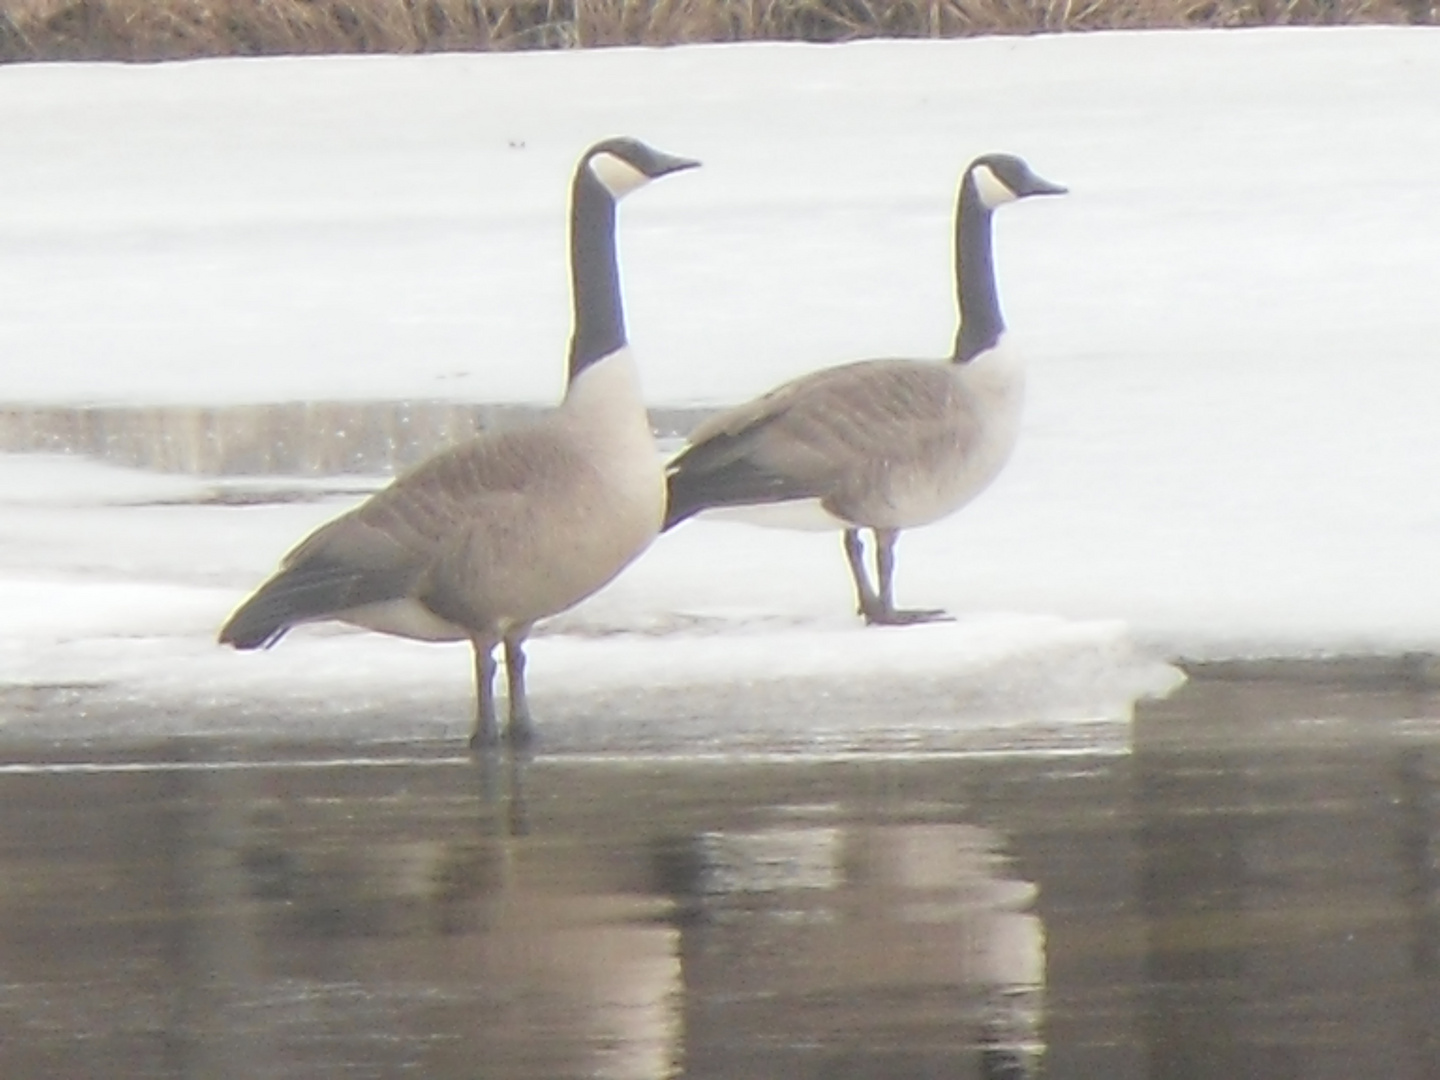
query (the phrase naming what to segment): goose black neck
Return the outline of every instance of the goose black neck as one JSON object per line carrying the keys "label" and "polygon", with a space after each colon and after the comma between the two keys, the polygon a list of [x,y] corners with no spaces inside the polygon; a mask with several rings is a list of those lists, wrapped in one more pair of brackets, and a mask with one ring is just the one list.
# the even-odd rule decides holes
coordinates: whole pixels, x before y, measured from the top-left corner
{"label": "goose black neck", "polygon": [[572,280],[573,328],[570,346],[568,377],[571,382],[589,365],[615,352],[627,343],[616,253],[615,232],[616,201],[586,166],[582,166],[573,185],[570,233],[570,261]]}
{"label": "goose black neck", "polygon": [[982,203],[968,173],[962,181],[956,212],[955,267],[960,323],[952,359],[962,364],[996,345],[1005,328],[1000,308],[993,260],[992,229],[993,211]]}

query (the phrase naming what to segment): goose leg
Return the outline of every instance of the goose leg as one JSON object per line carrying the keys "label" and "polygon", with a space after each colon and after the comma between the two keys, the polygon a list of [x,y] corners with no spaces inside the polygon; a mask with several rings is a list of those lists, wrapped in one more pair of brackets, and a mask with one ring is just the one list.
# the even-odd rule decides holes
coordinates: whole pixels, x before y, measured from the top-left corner
{"label": "goose leg", "polygon": [[863,616],[867,624],[874,624],[882,611],[882,604],[880,598],[870,584],[864,565],[863,553],[863,543],[858,529],[848,528],[843,531],[843,542],[845,555],[855,587],[857,599],[857,613]]}
{"label": "goose leg", "polygon": [[470,748],[475,749],[495,746],[500,742],[494,695],[494,678],[496,667],[494,655],[495,642],[486,638],[472,637],[476,690],[476,710],[474,724],[469,740]]}
{"label": "goose leg", "polygon": [[523,630],[506,636],[504,642],[509,709],[509,720],[506,734],[510,745],[518,747],[528,746],[535,738],[525,683],[526,660],[523,645],[530,628],[526,626]]}
{"label": "goose leg", "polygon": [[887,625],[906,625],[934,621],[947,621],[952,618],[942,609],[895,609],[893,597],[894,549],[899,534],[899,529],[877,529],[872,530],[876,541],[876,566],[879,585],[879,602],[877,615],[873,617],[867,614],[867,623]]}

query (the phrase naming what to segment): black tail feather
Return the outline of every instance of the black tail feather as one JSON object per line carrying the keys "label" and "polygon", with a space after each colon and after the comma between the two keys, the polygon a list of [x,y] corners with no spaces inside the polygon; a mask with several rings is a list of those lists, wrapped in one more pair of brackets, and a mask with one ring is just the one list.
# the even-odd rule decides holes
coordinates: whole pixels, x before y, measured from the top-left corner
{"label": "black tail feather", "polygon": [[693,516],[706,510],[727,507],[762,505],[814,497],[816,493],[795,480],[760,468],[743,459],[726,462],[723,467],[706,472],[681,467],[667,476],[667,505],[662,531],[666,531]]}
{"label": "black tail feather", "polygon": [[366,604],[393,598],[395,594],[389,575],[381,576],[338,564],[296,566],[283,570],[268,581],[231,615],[220,631],[218,641],[245,650],[270,647],[294,625],[327,617]]}
{"label": "black tail feather", "polygon": [[687,492],[677,484],[677,477],[673,475],[667,478],[667,487],[668,495],[665,515],[661,531],[667,531],[677,525],[705,509],[703,502],[688,496]]}

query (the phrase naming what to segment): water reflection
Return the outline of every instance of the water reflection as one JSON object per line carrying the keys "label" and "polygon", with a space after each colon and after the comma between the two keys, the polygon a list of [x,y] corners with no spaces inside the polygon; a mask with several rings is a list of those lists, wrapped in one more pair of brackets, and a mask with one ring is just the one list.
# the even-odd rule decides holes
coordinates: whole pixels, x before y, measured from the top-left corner
{"label": "water reflection", "polygon": [[[522,791],[496,792],[494,775],[472,776],[464,763],[447,767],[449,785],[424,795],[406,784],[380,798],[295,790],[252,807],[241,859],[248,896],[265,901],[256,948],[274,957],[280,979],[327,993],[337,985],[347,988],[381,988],[388,1001],[370,1023],[383,1025],[394,1048],[393,1067],[423,1065],[427,1076],[469,1075],[466,1064],[482,1054],[494,1076],[585,1076],[616,1080],[646,1080],[677,1075],[681,1052],[679,934],[666,920],[667,904],[586,863],[588,845],[576,837],[526,837]],[[332,1037],[342,1042],[362,1037],[342,1022]],[[409,827],[395,830],[396,811]]]}
{"label": "water reflection", "polygon": [[6,776],[4,927],[5,1008],[23,1036],[0,1049],[2,1075],[83,1075],[105,1061],[124,1060],[129,1075],[234,1076],[390,1075],[418,1067],[428,1076],[482,1076],[615,1078],[801,1075],[870,1075],[1028,1076],[1038,1055],[1044,933],[1031,910],[1035,887],[1010,876],[996,832],[946,820],[875,821],[876,816],[955,813],[944,803],[918,809],[907,799],[855,804],[845,771],[818,769],[829,797],[821,803],[784,801],[786,771],[662,768],[544,765],[490,773],[449,762],[393,768],[184,769]]}
{"label": "water reflection", "polygon": [[[1440,1074],[1440,987],[1426,958],[1436,954],[1440,816],[1435,749],[1437,704],[1432,693],[1400,690],[1362,695],[1322,688],[1249,687],[1220,685],[1200,689],[1226,720],[1209,737],[1233,736],[1199,756],[1177,739],[1175,710],[1156,705],[1155,737],[1135,756],[1142,864],[1140,898],[1147,928],[1145,978],[1148,1075],[1183,1078],[1432,1077]],[[1338,719],[1337,708],[1359,716],[1359,725]]]}
{"label": "water reflection", "polygon": [[0,1077],[312,1077],[661,1078],[1076,1078],[1212,1080],[1439,1076],[1440,778],[1435,700],[1394,700],[1359,720],[1324,719],[1376,705],[1310,700],[1300,709],[1203,686],[1145,711],[1130,758],[875,759],[743,762],[543,759],[476,766],[423,747],[357,760],[353,748],[266,748],[189,743],[96,752],[89,772],[48,769],[52,751],[12,752],[0,775]]}
{"label": "water reflection", "polygon": [[[951,823],[843,824],[844,806],[788,808],[789,814],[820,819],[812,825],[788,821],[763,828],[701,832],[680,845],[674,888],[687,913],[683,943],[687,987],[693,1003],[686,1027],[696,1051],[690,1056],[699,1076],[803,1076],[812,1062],[844,1060],[849,1070],[870,1076],[928,1075],[931,1068],[946,1068],[950,1074],[1017,1077],[1033,1076],[1040,1054],[1040,992],[1044,979],[1043,928],[1031,908],[1035,886],[1009,877],[998,834],[979,826]],[[958,1071],[961,1056],[973,1058],[969,1071]]]}

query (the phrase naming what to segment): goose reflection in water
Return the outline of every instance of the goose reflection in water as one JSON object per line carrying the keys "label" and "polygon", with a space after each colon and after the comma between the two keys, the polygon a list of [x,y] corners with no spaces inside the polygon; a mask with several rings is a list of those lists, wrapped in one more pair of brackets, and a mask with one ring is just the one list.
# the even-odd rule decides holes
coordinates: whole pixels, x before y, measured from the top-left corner
{"label": "goose reflection in water", "polygon": [[[406,972],[470,1010],[454,1048],[432,1045],[425,1058],[435,1075],[462,1075],[465,1057],[483,1046],[493,1076],[518,1077],[581,1075],[609,1080],[656,1080],[683,1075],[754,1080],[805,1075],[839,1055],[861,1075],[891,1078],[936,1074],[1015,1080],[1038,1073],[1045,964],[1044,930],[1033,909],[1036,888],[1012,874],[997,832],[963,822],[862,820],[845,802],[746,808],[733,825],[658,837],[643,797],[608,805],[604,830],[572,831],[555,815],[553,798],[567,769],[540,769],[545,797],[526,798],[534,773],[515,763],[510,769],[476,772],[483,813],[462,835],[436,838],[434,822],[361,843],[315,845],[300,837],[332,834],[313,820],[289,842],[281,838],[301,821],[276,819],[265,828],[284,857],[250,857],[253,887],[284,903],[269,931],[291,940],[282,952],[298,974],[343,968],[361,984],[404,982]],[[617,769],[613,790],[639,794]]]}
{"label": "goose reflection in water", "polygon": [[682,948],[687,992],[687,1058],[701,1075],[730,1075],[738,1059],[750,1059],[750,1075],[783,1076],[804,1057],[843,1054],[891,1077],[930,1063],[954,1062],[959,1050],[969,1049],[983,1078],[1036,1076],[1043,1049],[1040,1034],[1045,966],[1043,925],[1031,909],[1037,891],[1031,883],[1008,876],[998,836],[989,829],[962,823],[845,824],[837,807],[813,807],[790,820],[754,830],[703,832],[668,853],[673,885],[685,916]]}

